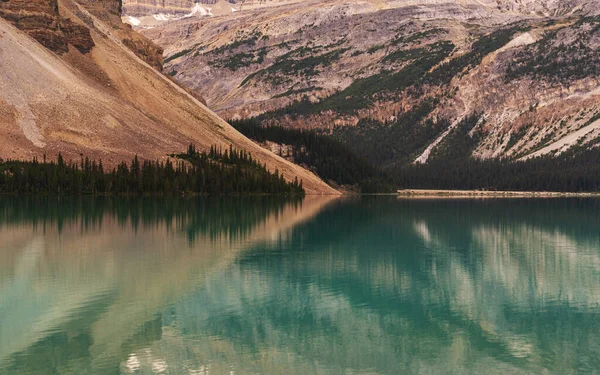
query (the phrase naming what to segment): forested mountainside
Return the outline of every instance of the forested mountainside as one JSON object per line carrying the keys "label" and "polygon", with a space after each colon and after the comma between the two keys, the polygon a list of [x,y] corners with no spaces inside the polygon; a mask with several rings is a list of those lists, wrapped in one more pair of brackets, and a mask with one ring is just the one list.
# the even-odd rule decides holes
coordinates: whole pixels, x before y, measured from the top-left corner
{"label": "forested mountainside", "polygon": [[[582,150],[594,148],[600,140],[600,92],[599,88],[600,1],[345,1],[333,0],[275,4],[219,17],[190,17],[140,31],[165,49],[165,71],[202,94],[211,108],[226,118],[239,119],[258,117],[264,124],[315,130],[332,136],[375,165],[391,171],[412,163],[426,163],[443,148],[467,147],[458,151],[461,155],[478,159],[503,158],[522,160],[541,155],[554,155],[572,147]],[[471,124],[468,132],[459,132],[459,125],[465,122]]]}
{"label": "forested mountainside", "polygon": [[102,160],[107,170],[138,156],[140,160],[165,163],[171,154],[183,152],[191,144],[197,145],[199,151],[209,151],[211,146],[227,149],[232,146],[252,155],[253,159],[272,172],[278,171],[288,181],[302,180],[307,193],[336,194],[333,190],[312,173],[260,147],[242,135],[160,71],[162,67],[162,49],[121,22],[120,0],[6,0],[0,2],[0,146],[0,159],[30,161],[34,158],[55,160],[60,152],[65,160],[78,161],[82,155],[96,161]]}

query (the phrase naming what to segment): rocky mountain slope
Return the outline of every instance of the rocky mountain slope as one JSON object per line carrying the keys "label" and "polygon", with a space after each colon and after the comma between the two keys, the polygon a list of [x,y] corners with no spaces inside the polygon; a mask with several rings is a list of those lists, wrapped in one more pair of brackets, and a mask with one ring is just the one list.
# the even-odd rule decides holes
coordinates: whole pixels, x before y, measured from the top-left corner
{"label": "rocky mountain slope", "polygon": [[[8,0],[0,3],[0,90],[0,157],[6,159],[55,158],[60,151],[66,159],[77,160],[83,155],[102,160],[107,167],[123,161],[130,161],[136,153],[143,159],[165,160],[168,154],[184,151],[190,142],[205,150],[216,144],[225,147],[230,145],[247,150],[273,171],[278,168],[287,179],[301,178],[308,193],[336,193],[313,174],[280,158],[249,141],[193,97],[151,66],[158,68],[162,59],[153,58],[153,44],[121,24],[117,0],[94,1],[90,0]],[[144,57],[148,64],[138,57]]]}
{"label": "rocky mountain slope", "polygon": [[411,162],[425,162],[441,148],[454,146],[446,144],[457,128],[469,127],[464,144],[475,157],[510,157],[516,159],[557,152],[575,146],[593,147],[600,141],[600,103],[598,49],[600,45],[600,2],[576,0],[519,1],[499,0],[426,1],[422,0],[356,1],[327,0],[282,4],[239,12],[227,17],[201,18],[191,17],[142,31],[165,49],[166,71],[187,85],[201,92],[211,108],[226,118],[245,118],[264,114],[271,123],[320,129],[345,141],[362,155],[385,167]]}
{"label": "rocky mountain slope", "polygon": [[123,15],[139,16],[153,14],[158,14],[162,13],[167,14],[177,14],[181,15],[189,13],[195,2],[192,0],[171,0],[167,1],[145,0],[123,0]]}

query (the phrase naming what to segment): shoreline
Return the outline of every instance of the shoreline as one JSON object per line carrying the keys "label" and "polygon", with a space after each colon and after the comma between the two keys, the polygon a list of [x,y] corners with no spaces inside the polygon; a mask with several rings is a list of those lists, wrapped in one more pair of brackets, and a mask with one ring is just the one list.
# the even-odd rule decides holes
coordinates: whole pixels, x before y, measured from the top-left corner
{"label": "shoreline", "polygon": [[498,191],[476,190],[447,190],[425,189],[405,189],[397,191],[396,196],[404,198],[552,198],[575,197],[600,197],[600,192],[556,192],[534,191]]}

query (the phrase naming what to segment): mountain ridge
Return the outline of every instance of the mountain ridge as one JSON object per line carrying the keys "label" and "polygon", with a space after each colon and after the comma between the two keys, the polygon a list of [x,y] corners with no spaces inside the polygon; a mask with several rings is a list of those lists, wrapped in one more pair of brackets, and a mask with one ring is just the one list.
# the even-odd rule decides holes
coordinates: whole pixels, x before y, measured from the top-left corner
{"label": "mountain ridge", "polygon": [[[594,0],[370,0],[356,1],[346,0],[345,3],[359,3],[370,4],[380,9],[386,9],[410,6],[428,6],[446,4],[453,4],[466,7],[482,6],[504,12],[514,12],[547,16],[553,16],[564,15],[579,10],[584,10],[594,3]],[[174,15],[188,15],[197,4],[204,4],[209,5],[217,3],[217,0],[167,0],[159,2],[155,0],[123,0],[123,16],[144,16],[157,14]],[[249,0],[241,1],[229,1],[236,6],[237,10],[260,9],[291,6],[300,3],[314,3],[315,1],[304,2],[297,0]],[[320,0],[316,2],[324,6],[332,2],[328,0]]]}

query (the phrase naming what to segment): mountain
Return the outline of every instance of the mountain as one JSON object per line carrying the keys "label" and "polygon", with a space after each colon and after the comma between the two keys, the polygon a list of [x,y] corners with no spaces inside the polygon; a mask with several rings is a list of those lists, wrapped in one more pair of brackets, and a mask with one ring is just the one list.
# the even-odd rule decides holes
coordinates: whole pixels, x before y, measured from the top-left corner
{"label": "mountain", "polygon": [[[579,0],[453,0],[382,0],[380,1],[370,1],[382,7],[395,7],[421,5],[430,6],[436,4],[454,3],[462,6],[477,5],[485,6],[503,11],[512,11],[550,15],[564,14],[585,3]],[[196,4],[215,4],[219,0],[123,0],[123,9],[125,14],[132,15],[142,15],[163,13],[166,14],[185,14]],[[254,8],[262,8],[300,3],[306,3],[305,1],[295,0],[230,0],[229,2],[235,4],[243,9]],[[325,4],[329,1],[319,0],[319,3]],[[356,1],[345,1],[351,3]]]}
{"label": "mountain", "polygon": [[206,107],[198,100],[159,71],[162,61],[159,48],[120,22],[119,0],[9,0],[0,2],[0,94],[0,157],[6,159],[56,158],[60,151],[66,159],[78,160],[83,155],[102,160],[107,167],[130,160],[136,155],[145,160],[166,160],[168,154],[184,152],[189,144],[195,144],[199,150],[207,150],[213,145],[245,149],[272,171],[278,169],[288,180],[302,179],[307,193],[336,193],[313,174],[263,149],[243,136]]}
{"label": "mountain", "polygon": [[[165,69],[186,85],[200,92],[210,107],[225,118],[247,118],[260,115],[267,123],[318,130],[344,141],[358,153],[385,169],[446,156],[456,158],[468,155],[483,159],[505,157],[517,160],[540,155],[551,155],[573,147],[593,148],[600,143],[600,66],[599,62],[600,30],[599,1],[561,0],[536,1],[480,0],[446,1],[441,0],[313,1],[272,3],[261,8],[252,8],[224,17],[180,19],[142,32],[165,49]],[[460,155],[447,153],[455,148]]]}

